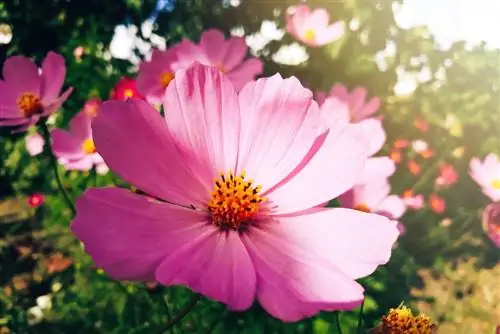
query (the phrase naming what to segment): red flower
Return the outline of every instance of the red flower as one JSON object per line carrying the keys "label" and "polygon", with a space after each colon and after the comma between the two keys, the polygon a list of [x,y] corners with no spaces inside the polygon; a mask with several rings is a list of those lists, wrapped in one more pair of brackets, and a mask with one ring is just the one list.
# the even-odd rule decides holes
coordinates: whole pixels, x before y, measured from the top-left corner
{"label": "red flower", "polygon": [[441,214],[445,211],[446,207],[446,204],[444,199],[438,195],[434,193],[430,195],[429,199],[429,203],[432,210],[433,211],[436,213]]}
{"label": "red flower", "polygon": [[44,203],[45,199],[43,195],[39,193],[37,193],[30,195],[28,198],[28,205],[33,208],[36,208],[40,206]]}
{"label": "red flower", "polygon": [[135,79],[130,78],[126,77],[122,77],[118,82],[113,89],[111,95],[111,99],[118,100],[126,100],[133,97],[140,99],[145,99],[139,92],[137,88],[137,84]]}
{"label": "red flower", "polygon": [[448,186],[452,185],[456,183],[458,179],[458,174],[455,169],[451,164],[445,163],[441,163],[439,169],[440,167],[440,174],[437,178],[435,182],[436,182],[436,185],[443,186]]}

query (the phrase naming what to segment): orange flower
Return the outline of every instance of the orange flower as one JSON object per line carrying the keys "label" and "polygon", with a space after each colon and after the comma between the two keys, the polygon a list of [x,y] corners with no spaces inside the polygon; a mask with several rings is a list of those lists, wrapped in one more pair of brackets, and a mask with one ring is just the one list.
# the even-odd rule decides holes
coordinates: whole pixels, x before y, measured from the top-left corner
{"label": "orange flower", "polygon": [[398,139],[393,143],[393,147],[397,149],[400,149],[408,147],[409,143],[409,141],[405,139]]}
{"label": "orange flower", "polygon": [[421,171],[421,169],[420,165],[415,162],[416,161],[411,160],[409,162],[408,160],[407,166],[411,174],[412,173],[414,175],[419,175]]}
{"label": "orange flower", "polygon": [[445,211],[446,207],[446,204],[444,199],[438,195],[434,193],[430,195],[429,199],[429,203],[432,210],[433,211],[436,213],[441,214]]}
{"label": "orange flower", "polygon": [[402,159],[402,156],[400,151],[396,149],[390,152],[390,159],[394,161],[397,164],[401,163]]}

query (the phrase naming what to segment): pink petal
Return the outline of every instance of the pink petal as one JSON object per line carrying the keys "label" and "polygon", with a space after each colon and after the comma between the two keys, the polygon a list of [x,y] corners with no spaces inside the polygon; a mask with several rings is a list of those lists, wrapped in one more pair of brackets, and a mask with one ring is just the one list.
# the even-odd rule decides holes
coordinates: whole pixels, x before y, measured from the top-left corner
{"label": "pink petal", "polygon": [[214,64],[223,65],[223,61],[225,57],[228,50],[228,45],[225,40],[223,32],[217,29],[210,29],[203,32],[201,36],[199,45],[204,51],[210,61]]}
{"label": "pink petal", "polygon": [[319,45],[324,45],[332,42],[339,39],[340,38],[344,35],[345,31],[345,27],[343,22],[337,22],[324,29],[320,30],[316,37],[316,43]]}
{"label": "pink petal", "polygon": [[[227,73],[233,70],[242,63],[246,55],[248,48],[246,44],[245,39],[241,37],[232,37],[226,42],[228,45],[224,59],[222,63],[224,68]],[[259,71],[254,76],[262,72],[262,65]]]}
{"label": "pink petal", "polygon": [[256,283],[256,276],[253,264],[237,232],[231,231],[227,233],[220,232],[219,230],[206,228],[204,233],[182,246],[164,260],[156,271],[155,277],[158,282],[168,285],[184,285],[189,287],[193,290],[210,298],[227,304],[231,310],[245,310],[251,306],[255,297]]}
{"label": "pink petal", "polygon": [[308,17],[307,22],[307,28],[312,28],[315,30],[320,31],[326,28],[328,24],[329,20],[329,16],[328,11],[327,11],[323,8],[315,8]]}
{"label": "pink petal", "polygon": [[315,95],[315,98],[319,106],[321,107],[325,101],[327,97],[327,94],[323,91],[317,91]]}
{"label": "pink petal", "polygon": [[264,192],[280,182],[299,165],[311,148],[316,140],[321,125],[321,121],[317,105],[312,99],[312,93],[303,87],[296,78],[282,79],[278,73],[270,78],[260,79],[245,86],[239,95],[239,101],[241,113],[241,132],[238,161],[238,170],[245,169],[248,176],[263,186]]}
{"label": "pink petal", "polygon": [[359,127],[361,132],[367,137],[370,147],[368,153],[370,156],[375,154],[380,151],[384,144],[386,140],[386,134],[381,121],[377,119],[373,118],[369,118],[358,123],[354,124],[354,126]]}
{"label": "pink petal", "polygon": [[48,104],[52,102],[59,94],[63,85],[66,74],[65,60],[62,56],[58,54],[53,52],[49,52],[45,58],[42,64],[42,85],[41,92],[42,100],[44,104]]}
{"label": "pink petal", "polygon": [[[322,310],[347,309],[357,307],[363,299],[363,288],[352,279],[342,272],[325,257],[315,252],[315,246],[311,247],[309,239],[301,237],[297,232],[293,217],[291,221],[283,219],[283,222],[270,222],[261,229],[253,229],[250,233],[241,235],[257,272],[257,297],[263,308],[272,315],[286,322],[297,321],[305,317],[311,316]],[[307,226],[316,223],[309,220]]]}
{"label": "pink petal", "polygon": [[274,206],[274,214],[283,214],[297,212],[319,205],[338,196],[352,187],[362,171],[366,155],[367,145],[365,139],[356,128],[339,121],[336,125],[332,125],[323,141],[319,138],[316,146],[312,148],[308,155],[294,173],[290,175],[284,183],[266,195]]}
{"label": "pink petal", "polygon": [[406,210],[406,206],[402,198],[396,195],[388,196],[381,202],[376,206],[374,211],[379,214],[381,214],[391,219],[399,219],[403,215]]}
{"label": "pink petal", "polygon": [[33,133],[35,134],[27,135],[25,138],[26,144],[26,148],[30,156],[35,156],[43,152],[44,144],[45,142],[42,136],[38,133]]}
{"label": "pink petal", "polygon": [[366,184],[359,184],[355,186],[350,190],[346,193],[341,195],[339,199],[343,207],[354,208],[359,205],[365,205],[372,210],[378,206],[390,193],[390,185],[386,180],[382,179],[383,180],[375,180],[370,183]]}
{"label": "pink petal", "polygon": [[178,60],[178,55],[177,50],[179,49],[175,47],[164,51],[156,49],[152,50],[152,57],[150,62],[142,62],[139,66],[139,73],[137,79],[137,88],[143,95],[149,98],[159,99],[163,97],[165,89],[161,84],[161,75],[165,73],[175,73],[173,66]]}
{"label": "pink petal", "polygon": [[326,126],[328,127],[332,124],[337,124],[335,123],[340,122],[343,124],[350,124],[350,117],[349,108],[347,103],[335,97],[328,97],[321,106],[320,110],[322,118],[324,121]]}
{"label": "pink petal", "polygon": [[6,60],[3,65],[3,79],[7,84],[12,86],[14,90],[18,92],[18,94],[27,93],[32,93],[39,97],[40,95],[41,77],[38,72],[38,68],[29,58],[22,56],[13,56]]}
{"label": "pink petal", "polygon": [[0,80],[0,119],[6,119],[25,118],[21,111],[17,105],[17,100],[19,97],[18,91],[12,86],[5,82]]}
{"label": "pink petal", "polygon": [[87,171],[91,170],[94,165],[94,164],[93,160],[91,156],[87,154],[85,154],[78,158],[71,160],[61,159],[60,162],[64,167],[67,170],[74,170]]}
{"label": "pink petal", "polygon": [[306,249],[325,258],[328,262],[353,279],[360,278],[371,274],[378,266],[389,262],[393,246],[399,234],[396,223],[382,216],[341,208],[334,209],[326,209],[314,213],[283,218],[281,226],[286,232],[282,232],[283,235],[291,236]]}
{"label": "pink petal", "polygon": [[91,122],[92,118],[88,113],[84,111],[80,111],[77,115],[72,118],[70,122],[69,127],[71,134],[82,141],[89,138],[92,138]]}
{"label": "pink petal", "polygon": [[63,158],[68,160],[72,159],[81,158],[85,154],[82,150],[82,141],[78,139],[71,135],[68,131],[56,128],[51,131],[52,145],[52,149],[57,158]]}
{"label": "pink petal", "polygon": [[[176,146],[168,130],[165,119],[146,102],[132,98],[124,102],[120,101],[107,101],[103,103],[97,116],[92,122],[93,137],[98,152],[104,159],[109,168],[125,180],[148,194],[176,203],[184,205],[206,203],[210,190],[201,184],[197,178],[199,174],[205,173],[205,169],[190,169],[189,162],[193,166],[199,161],[196,152],[192,152],[183,147]],[[174,110],[167,109],[169,114],[174,114]]]}
{"label": "pink petal", "polygon": [[361,120],[371,116],[380,108],[381,100],[377,97],[373,97],[363,106],[361,108],[358,112],[359,119]]}
{"label": "pink petal", "polygon": [[250,58],[245,60],[242,64],[227,74],[233,85],[235,90],[238,92],[248,83],[254,80],[255,77],[262,73],[263,69],[263,62],[256,58]]}
{"label": "pink petal", "polygon": [[97,266],[103,268],[112,278],[120,280],[154,280],[154,273],[164,258],[179,248],[193,240],[206,229],[205,213],[151,200],[144,196],[137,195],[121,188],[94,188],[88,190],[77,202],[77,214],[70,227],[73,233],[83,242],[86,252],[90,254]]}
{"label": "pink petal", "polygon": [[178,71],[175,79],[166,91],[164,108],[168,111],[168,129],[179,146],[196,154],[207,166],[207,173],[198,176],[204,180],[211,187],[215,176],[222,172],[231,170],[235,171],[238,152],[238,145],[240,133],[240,111],[238,106],[237,96],[230,82],[220,71],[213,67],[207,67],[197,63],[185,71]]}
{"label": "pink petal", "polygon": [[292,12],[288,18],[291,22],[288,27],[291,28],[287,31],[292,34],[297,38],[299,37],[298,35],[302,34],[308,21],[311,12],[309,7],[305,4],[299,4],[290,9]]}
{"label": "pink petal", "polygon": [[350,107],[353,115],[353,120],[354,122],[358,122],[361,120],[359,116],[359,112],[362,106],[364,105],[367,93],[367,92],[366,88],[362,87],[357,87],[350,93],[349,102]]}
{"label": "pink petal", "polygon": [[373,157],[366,160],[363,171],[360,176],[357,182],[359,184],[363,184],[371,182],[382,179],[386,179],[393,175],[396,170],[396,166],[394,161],[388,157]]}
{"label": "pink petal", "polygon": [[63,94],[57,98],[53,100],[47,105],[44,106],[44,112],[40,115],[43,117],[47,116],[52,113],[58,110],[71,94],[73,91],[73,87],[69,87]]}
{"label": "pink petal", "polygon": [[330,92],[330,96],[336,97],[341,100],[345,102],[349,102],[348,99],[349,95],[348,91],[346,87],[340,84],[336,84],[331,88]]}

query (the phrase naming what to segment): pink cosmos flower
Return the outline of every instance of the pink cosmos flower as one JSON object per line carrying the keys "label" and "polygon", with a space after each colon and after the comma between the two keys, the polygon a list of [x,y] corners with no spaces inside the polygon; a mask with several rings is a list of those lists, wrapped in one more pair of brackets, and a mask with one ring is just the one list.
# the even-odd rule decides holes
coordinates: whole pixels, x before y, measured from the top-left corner
{"label": "pink cosmos flower", "polygon": [[196,62],[209,66],[214,66],[227,75],[238,92],[247,83],[251,81],[264,70],[262,61],[256,58],[249,58],[245,60],[248,48],[244,39],[240,37],[231,37],[226,40],[222,32],[215,29],[210,29],[202,33],[199,46],[188,40],[185,40],[173,47],[164,51],[158,50],[153,50],[151,61],[141,63],[139,69],[139,74],[137,80],[138,88],[149,100],[156,101],[161,100],[164,94],[166,88],[173,79],[176,71],[187,68]]}
{"label": "pink cosmos flower", "polygon": [[483,228],[487,234],[497,247],[500,248],[500,203],[490,203],[485,209],[483,213]]}
{"label": "pink cosmos flower", "polygon": [[471,159],[469,166],[470,168],[469,173],[473,180],[479,184],[482,188],[483,193],[487,196],[493,201],[500,201],[500,161],[495,154],[491,153],[485,159],[483,163],[477,158]]}
{"label": "pink cosmos flower", "polygon": [[55,129],[51,131],[51,135],[53,143],[53,150],[59,162],[68,170],[76,170],[89,171],[95,164],[97,173],[103,174],[107,173],[108,169],[101,156],[97,153],[92,136],[91,122],[92,118],[84,111],[80,111],[70,122],[68,131],[61,129]]}
{"label": "pink cosmos flower", "polygon": [[317,8],[312,11],[306,4],[299,4],[301,5],[292,6],[288,8],[286,16],[286,30],[296,39],[309,46],[314,47],[323,46],[341,38],[344,34],[345,27],[343,22],[337,22],[329,25],[329,16],[328,11],[323,8]]}
{"label": "pink cosmos flower", "polygon": [[373,180],[369,183],[356,185],[350,190],[339,197],[339,201],[343,207],[351,208],[365,212],[372,212],[387,217],[392,220],[399,219],[404,213],[406,209],[403,199],[396,195],[390,195],[390,186],[388,182],[382,179],[383,180]]}
{"label": "pink cosmos flower", "polygon": [[[105,102],[92,126],[97,149],[111,169],[132,185],[157,199],[113,187],[90,189],[77,201],[77,216],[70,227],[97,265],[115,279],[153,281],[166,285],[184,285],[199,293],[226,304],[233,310],[246,310],[256,300],[272,315],[284,321],[295,321],[315,314],[321,310],[349,309],[361,304],[364,288],[354,281],[373,272],[378,265],[387,262],[398,233],[396,226],[384,217],[342,208],[329,209],[319,206],[349,189],[361,171],[366,157],[366,143],[356,130],[340,121],[325,128],[312,94],[295,78],[283,79],[278,75],[248,83],[238,95],[229,78],[215,68],[196,64],[186,70],[180,70],[166,91],[168,122],[146,102],[135,100]],[[137,134],[132,141],[129,133]]]}
{"label": "pink cosmos flower", "polygon": [[439,164],[440,173],[438,177],[437,177],[435,181],[436,185],[441,186],[450,186],[456,183],[458,179],[458,174],[456,170],[452,165],[444,162]]}
{"label": "pink cosmos flower", "polygon": [[330,97],[323,101],[321,108],[321,113],[327,124],[332,120],[334,121],[341,120],[346,123],[353,123],[368,139],[370,148],[368,153],[370,156],[376,154],[383,146],[386,140],[386,135],[380,119],[374,118],[362,119],[358,121],[352,118],[352,112],[347,101],[334,97]]}
{"label": "pink cosmos flower", "polygon": [[38,133],[34,133],[26,136],[25,139],[26,148],[30,156],[35,156],[43,152],[44,144],[45,142],[42,136]]}
{"label": "pink cosmos flower", "polygon": [[59,96],[65,78],[66,72],[65,62],[63,57],[53,52],[49,52],[44,60],[40,70],[29,58],[22,56],[14,56],[7,59],[3,65],[3,80],[0,80],[0,126],[16,126],[18,131],[24,130],[31,125],[36,123],[39,119],[47,116],[58,109],[68,97],[72,91],[71,87]]}

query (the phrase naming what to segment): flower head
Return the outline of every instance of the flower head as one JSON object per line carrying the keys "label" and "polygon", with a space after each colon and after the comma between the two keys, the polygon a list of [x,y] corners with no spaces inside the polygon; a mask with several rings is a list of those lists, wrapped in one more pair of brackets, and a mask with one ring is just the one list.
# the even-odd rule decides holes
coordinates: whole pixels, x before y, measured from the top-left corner
{"label": "flower head", "polygon": [[415,195],[412,190],[407,190],[403,192],[402,197],[405,204],[407,208],[410,208],[416,210],[423,208],[424,204],[424,195],[420,194]]}
{"label": "flower head", "polygon": [[16,130],[24,130],[32,124],[35,124],[39,119],[47,116],[58,109],[71,93],[72,88],[67,89],[60,97],[59,95],[65,78],[66,72],[65,62],[63,57],[53,52],[49,52],[44,60],[40,70],[29,58],[22,56],[14,56],[7,59],[3,65],[3,80],[0,80],[0,126],[14,126],[19,128]]}
{"label": "flower head", "polygon": [[134,79],[126,77],[122,77],[118,82],[113,89],[111,95],[111,99],[118,100],[126,100],[130,98],[134,98],[143,99],[143,97],[137,88],[137,81]]}
{"label": "flower head", "polygon": [[38,193],[34,193],[28,197],[28,205],[33,208],[36,208],[40,206],[45,202],[45,198],[43,195],[43,194]]}
{"label": "flower head", "polygon": [[96,116],[99,108],[102,102],[99,98],[95,97],[93,97],[86,101],[84,105],[83,110],[89,116],[92,118]]}
{"label": "flower head", "polygon": [[329,25],[329,14],[325,9],[321,8],[314,9],[313,11],[305,4],[289,7],[286,16],[286,30],[295,38],[308,46],[315,47],[328,44],[342,37],[344,34],[345,27],[343,22],[337,22]]}
{"label": "flower head", "polygon": [[166,88],[174,78],[176,71],[185,69],[196,62],[209,66],[214,66],[227,75],[238,92],[248,82],[252,80],[263,71],[263,65],[262,61],[256,58],[251,58],[245,59],[248,48],[243,37],[232,37],[225,39],[224,35],[221,31],[214,29],[210,29],[202,33],[199,45],[187,40],[185,40],[169,49],[163,51],[155,49],[152,54],[151,61],[146,61],[141,63],[139,68],[138,85],[139,89],[149,100],[156,101],[161,100],[165,92]]}
{"label": "flower head", "polygon": [[478,183],[481,187],[484,194],[489,197],[493,201],[500,201],[500,161],[495,154],[491,153],[481,162],[478,158],[474,158],[470,161],[469,168],[470,168],[469,173],[473,180]]}
{"label": "flower head", "polygon": [[68,170],[77,170],[88,171],[95,165],[99,173],[107,173],[107,168],[101,156],[97,153],[93,139],[91,125],[92,117],[84,111],[81,111],[70,121],[69,130],[57,129],[52,130],[51,135],[53,143],[53,150],[60,163]]}
{"label": "flower head", "polygon": [[446,209],[446,203],[444,199],[440,196],[434,193],[429,196],[429,203],[431,210],[435,212],[435,213],[442,214]]}
{"label": "flower head", "polygon": [[[342,208],[323,208],[323,204],[349,189],[363,168],[367,143],[357,130],[342,122],[325,127],[310,91],[302,87],[296,78],[283,79],[278,75],[248,83],[238,95],[229,78],[216,68],[195,64],[186,70],[178,71],[166,90],[165,101],[168,112],[168,122],[146,102],[135,100],[105,102],[92,125],[97,149],[114,172],[148,196],[113,187],[90,189],[77,201],[77,215],[70,227],[97,265],[115,279],[149,281],[156,281],[164,285],[184,285],[199,293],[226,304],[233,310],[246,310],[256,300],[272,315],[286,321],[295,321],[313,315],[322,310],[349,309],[361,304],[364,289],[354,280],[373,272],[378,265],[387,262],[398,233],[396,225],[384,217]],[[131,141],[130,132],[138,135]]]}
{"label": "flower head", "polygon": [[453,165],[444,162],[439,164],[440,175],[436,178],[435,184],[441,186],[450,186],[456,183],[458,179],[458,174],[456,170]]}
{"label": "flower head", "polygon": [[35,156],[43,152],[43,148],[45,142],[43,138],[39,133],[35,132],[35,133],[27,135],[25,139],[26,148],[30,156]]}
{"label": "flower head", "polygon": [[498,248],[500,248],[500,203],[493,203],[488,205],[485,209],[483,213],[483,229]]}
{"label": "flower head", "polygon": [[412,310],[405,306],[401,306],[397,308],[391,308],[387,315],[382,317],[382,324],[374,330],[371,333],[390,334],[433,334],[437,333],[438,326],[427,316],[423,315],[414,316]]}

